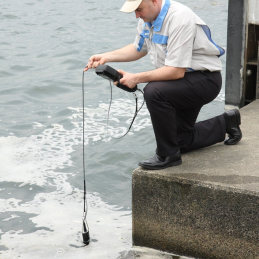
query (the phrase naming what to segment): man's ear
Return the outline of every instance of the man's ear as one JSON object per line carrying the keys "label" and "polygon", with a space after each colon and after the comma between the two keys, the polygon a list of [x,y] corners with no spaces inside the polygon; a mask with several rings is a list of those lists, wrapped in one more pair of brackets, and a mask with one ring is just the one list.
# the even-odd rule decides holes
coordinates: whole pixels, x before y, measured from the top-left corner
{"label": "man's ear", "polygon": [[158,1],[159,0],[152,0],[152,3],[155,7],[157,5]]}

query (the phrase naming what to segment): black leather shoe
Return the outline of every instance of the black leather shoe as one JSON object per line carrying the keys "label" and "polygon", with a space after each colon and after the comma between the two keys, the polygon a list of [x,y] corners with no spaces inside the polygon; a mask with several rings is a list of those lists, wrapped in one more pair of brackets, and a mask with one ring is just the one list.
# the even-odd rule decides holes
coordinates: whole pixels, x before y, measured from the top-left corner
{"label": "black leather shoe", "polygon": [[225,145],[234,145],[238,143],[241,139],[242,138],[242,134],[241,130],[239,126],[241,123],[241,119],[239,111],[236,109],[232,110],[230,110],[226,112],[225,112],[224,116],[226,123],[226,132],[228,135],[228,137],[224,142]]}
{"label": "black leather shoe", "polygon": [[153,157],[147,160],[140,162],[139,165],[140,166],[146,169],[155,170],[166,169],[164,168],[175,166],[182,164],[181,155],[180,151],[177,151],[174,155],[163,157],[158,156],[157,154]]}

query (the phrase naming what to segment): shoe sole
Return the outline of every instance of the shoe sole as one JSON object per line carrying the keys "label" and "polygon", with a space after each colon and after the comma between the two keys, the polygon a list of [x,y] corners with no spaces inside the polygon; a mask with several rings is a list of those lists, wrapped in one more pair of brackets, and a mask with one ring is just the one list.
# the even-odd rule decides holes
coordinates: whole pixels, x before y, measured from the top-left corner
{"label": "shoe sole", "polygon": [[225,141],[226,141],[228,140],[223,141],[225,142],[224,143],[226,145],[235,145],[240,142],[242,138],[242,133],[240,129],[240,134],[241,132],[240,137],[240,139],[236,142],[230,143],[226,142]]}
{"label": "shoe sole", "polygon": [[156,170],[167,169],[165,168],[176,166],[182,164],[182,160],[178,160],[178,161],[173,162],[170,164],[166,166],[162,167],[157,167],[155,168],[151,166],[141,165],[140,164],[138,165],[146,169],[152,170]]}

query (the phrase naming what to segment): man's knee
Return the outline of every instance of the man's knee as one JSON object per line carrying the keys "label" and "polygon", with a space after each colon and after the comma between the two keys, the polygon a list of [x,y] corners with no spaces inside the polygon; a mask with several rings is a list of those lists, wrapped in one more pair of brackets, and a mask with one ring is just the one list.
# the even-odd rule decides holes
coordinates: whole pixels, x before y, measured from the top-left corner
{"label": "man's knee", "polygon": [[155,99],[157,94],[156,93],[155,83],[153,82],[151,82],[147,84],[144,89],[144,96],[146,103],[148,103],[153,100]]}

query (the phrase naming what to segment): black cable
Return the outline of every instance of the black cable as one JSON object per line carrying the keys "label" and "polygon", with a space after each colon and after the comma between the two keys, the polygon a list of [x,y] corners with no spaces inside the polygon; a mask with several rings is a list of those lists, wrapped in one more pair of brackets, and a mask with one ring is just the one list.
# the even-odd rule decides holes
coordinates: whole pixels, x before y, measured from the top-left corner
{"label": "black cable", "polygon": [[89,227],[86,219],[88,207],[87,203],[86,194],[86,189],[85,172],[85,155],[84,148],[85,150],[84,139],[85,139],[84,132],[84,94],[84,72],[83,70],[82,83],[82,96],[83,114],[83,165],[84,183],[84,210],[82,219],[83,221],[82,233],[83,243],[87,246],[90,242]]}
{"label": "black cable", "polygon": [[[141,109],[143,106],[145,102],[143,99],[143,102],[140,108],[138,110],[138,98],[136,94],[135,93],[131,93],[133,94],[135,98],[136,104],[135,114],[134,115],[131,123],[127,131],[126,132],[126,133],[119,137],[115,137],[110,134],[108,129],[109,125],[109,120],[111,104],[112,104],[112,86],[110,81],[110,88],[111,94],[109,107],[108,112],[106,128],[107,128],[107,132],[111,138],[112,137],[114,139],[120,139],[127,135],[131,128],[136,117],[138,113]],[[139,89],[136,89],[139,91],[144,95],[143,91]]]}
{"label": "black cable", "polygon": [[84,113],[84,72],[83,70],[82,83],[82,97],[83,113],[83,166],[84,182],[84,212],[87,213],[87,208],[86,210],[87,205],[86,194],[86,190],[85,173],[85,154],[84,145],[85,147],[84,142],[85,138],[84,133],[84,120],[85,122]]}

